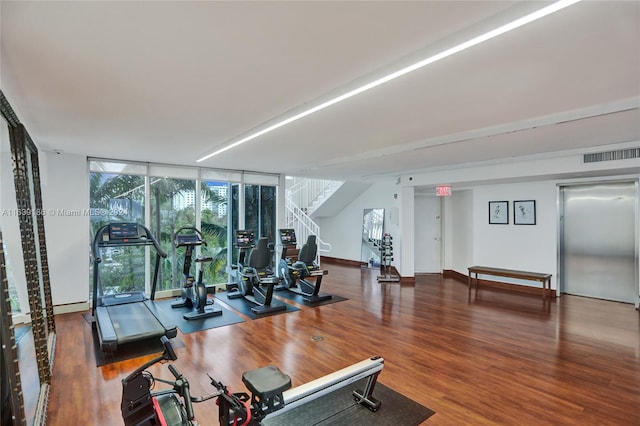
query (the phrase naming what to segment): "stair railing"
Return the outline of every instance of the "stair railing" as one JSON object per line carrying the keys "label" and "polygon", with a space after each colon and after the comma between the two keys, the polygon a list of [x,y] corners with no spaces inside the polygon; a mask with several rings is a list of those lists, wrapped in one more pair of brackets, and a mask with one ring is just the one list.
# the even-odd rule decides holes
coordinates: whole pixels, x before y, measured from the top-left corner
{"label": "stair railing", "polygon": [[319,179],[301,178],[294,178],[293,184],[287,189],[287,198],[291,200],[294,204],[302,209],[307,215],[311,215],[316,208],[321,204],[321,201],[327,198],[340,187],[344,183],[341,181],[336,181]]}
{"label": "stair railing", "polygon": [[317,223],[315,223],[307,213],[293,202],[291,198],[287,196],[286,203],[286,223],[288,228],[293,228],[296,234],[297,240],[301,246],[305,243],[309,235],[316,235],[316,239],[318,248],[318,252],[316,256],[316,262],[320,265],[320,253],[326,253],[332,250],[331,244],[325,242],[319,237],[320,229]]}

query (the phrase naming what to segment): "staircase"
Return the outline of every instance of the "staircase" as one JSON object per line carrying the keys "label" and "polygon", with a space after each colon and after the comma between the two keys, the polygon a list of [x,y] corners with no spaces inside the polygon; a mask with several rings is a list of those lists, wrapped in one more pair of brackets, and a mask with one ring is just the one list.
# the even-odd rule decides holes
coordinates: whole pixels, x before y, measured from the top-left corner
{"label": "staircase", "polygon": [[320,253],[329,253],[332,249],[331,244],[323,241],[320,235],[320,228],[311,216],[315,210],[341,186],[344,182],[327,180],[300,178],[294,178],[292,183],[286,190],[286,226],[295,230],[297,240],[300,246],[305,243],[309,235],[316,235],[318,249],[318,253],[316,257],[316,262],[320,263]]}
{"label": "staircase", "polygon": [[287,178],[286,199],[286,221],[287,227],[295,229],[297,240],[303,245],[309,235],[317,235],[318,253],[326,253],[331,251],[331,244],[322,240],[319,227],[313,218],[322,217],[331,217],[336,215],[367,189],[372,184],[361,182],[348,182],[303,178]]}
{"label": "staircase", "polygon": [[293,183],[287,188],[287,199],[292,201],[295,205],[300,207],[309,217],[313,217],[315,211],[345,183],[341,181],[336,181],[319,179],[301,178],[293,178]]}

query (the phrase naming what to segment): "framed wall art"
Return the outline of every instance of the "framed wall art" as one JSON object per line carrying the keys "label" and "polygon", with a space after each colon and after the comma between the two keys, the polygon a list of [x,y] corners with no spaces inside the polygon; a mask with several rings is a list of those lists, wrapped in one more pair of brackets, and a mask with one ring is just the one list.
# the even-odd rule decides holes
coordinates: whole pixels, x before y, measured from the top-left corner
{"label": "framed wall art", "polygon": [[489,201],[489,224],[509,224],[509,201]]}
{"label": "framed wall art", "polygon": [[536,225],[536,204],[535,200],[521,200],[519,201],[514,201],[514,224],[519,225]]}

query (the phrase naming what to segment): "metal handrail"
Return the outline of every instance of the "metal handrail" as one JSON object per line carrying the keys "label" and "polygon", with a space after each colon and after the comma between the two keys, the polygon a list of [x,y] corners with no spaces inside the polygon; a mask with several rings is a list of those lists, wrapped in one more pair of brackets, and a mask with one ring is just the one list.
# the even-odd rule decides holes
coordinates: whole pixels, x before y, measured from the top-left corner
{"label": "metal handrail", "polygon": [[297,240],[303,244],[307,239],[309,235],[316,235],[318,250],[316,257],[316,262],[320,265],[320,253],[329,253],[332,249],[331,244],[326,242],[321,239],[319,234],[320,228],[303,210],[292,201],[290,197],[287,197],[286,204],[286,226],[295,230]]}
{"label": "metal handrail", "polygon": [[291,200],[295,205],[300,207],[307,215],[311,215],[313,211],[321,204],[320,200],[329,196],[339,188],[345,182],[339,181],[326,180],[320,179],[298,178],[294,178],[293,183],[287,190],[287,198]]}

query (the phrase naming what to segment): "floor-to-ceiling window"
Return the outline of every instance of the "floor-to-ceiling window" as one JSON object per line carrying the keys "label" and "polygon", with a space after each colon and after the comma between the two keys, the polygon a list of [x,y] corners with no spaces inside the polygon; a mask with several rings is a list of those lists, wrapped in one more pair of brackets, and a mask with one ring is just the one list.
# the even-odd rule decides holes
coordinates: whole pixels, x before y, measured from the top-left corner
{"label": "floor-to-ceiling window", "polygon": [[[257,236],[267,235],[273,243],[276,226],[276,194],[277,176],[174,166],[99,160],[90,160],[90,185],[91,229],[92,237],[101,226],[113,221],[142,223],[150,229],[168,255],[162,262],[162,270],[156,291],[175,290],[180,287],[180,275],[184,254],[173,245],[175,232],[182,227],[193,226],[201,231],[208,245],[199,248],[198,253],[213,257],[213,262],[204,264],[204,278],[207,284],[223,284],[228,282],[229,266],[237,261],[237,255],[233,249],[233,237],[235,230],[248,224],[255,230]],[[112,293],[133,290],[149,291],[151,265],[155,258],[142,247],[129,248],[111,248],[103,254],[103,262],[100,266],[100,274],[103,291]]]}
{"label": "floor-to-ceiling window", "polygon": [[[256,242],[261,237],[266,237],[269,243],[275,245],[275,240],[277,223],[276,218],[277,206],[276,193],[276,186],[255,183],[248,183],[244,185],[244,229],[251,230],[255,232]],[[275,261],[275,253],[273,253],[274,258],[271,262]]]}
{"label": "floor-to-ceiling window", "polygon": [[203,181],[201,189],[201,212],[200,217],[201,227],[201,231],[207,244],[202,250],[207,255],[213,257],[213,262],[204,265],[207,278],[207,284],[227,283],[228,245],[229,198],[230,186],[229,182],[207,181]]}
{"label": "floor-to-ceiling window", "polygon": [[[133,165],[105,162],[91,162],[90,167],[89,179],[90,193],[90,213],[91,241],[102,226],[110,222],[132,222],[144,224],[145,196],[145,178],[146,168],[141,165]],[[105,294],[145,290],[145,268],[146,263],[144,247],[136,246],[132,247],[113,247],[102,249],[99,276],[102,290]]]}
{"label": "floor-to-ceiling window", "polygon": [[276,219],[276,186],[248,184],[245,187],[245,229],[251,230],[255,232],[256,238],[261,237],[267,237],[270,243],[275,243]]}
{"label": "floor-to-ceiling window", "polygon": [[182,268],[184,259],[182,253],[177,251],[173,243],[176,231],[183,227],[196,226],[196,180],[151,176],[150,181],[150,196],[151,224],[150,229],[162,247],[168,254],[167,259],[162,262],[157,287],[158,291],[180,288],[179,272]]}

